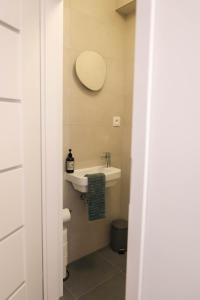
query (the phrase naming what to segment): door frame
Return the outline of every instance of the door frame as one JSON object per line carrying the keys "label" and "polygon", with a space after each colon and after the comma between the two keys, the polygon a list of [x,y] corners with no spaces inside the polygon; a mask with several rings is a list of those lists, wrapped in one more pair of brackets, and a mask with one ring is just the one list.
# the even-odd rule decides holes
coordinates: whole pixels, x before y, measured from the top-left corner
{"label": "door frame", "polygon": [[126,300],[142,300],[143,267],[145,231],[146,225],[147,196],[148,188],[149,147],[150,137],[151,97],[152,99],[152,78],[153,62],[155,15],[155,0],[137,0],[136,31],[135,63],[134,68],[134,97],[134,106],[132,126],[132,138],[131,161],[131,190],[129,210],[128,254],[127,263],[126,297]]}
{"label": "door frame", "polygon": [[43,280],[44,300],[57,300],[62,296],[63,292],[63,221],[62,217],[63,199],[63,118],[62,114],[63,98],[63,0],[41,0],[40,14],[41,18],[41,110],[42,158],[42,198],[43,220]]}
{"label": "door frame", "polygon": [[[63,4],[64,0],[41,0],[41,83],[42,157],[42,185],[43,207],[43,258],[44,300],[55,300],[62,296],[63,283],[62,279],[63,269],[62,236],[63,228],[62,214],[63,202],[63,91]],[[131,191],[129,213],[128,256],[127,267],[126,300],[142,300],[143,253],[145,230],[145,220],[147,188],[148,160],[149,130],[151,91],[152,64],[153,58],[154,23],[155,0],[138,0],[137,5],[136,28],[136,36],[134,90],[134,106],[132,130],[132,140],[131,159],[132,163],[131,174]]]}

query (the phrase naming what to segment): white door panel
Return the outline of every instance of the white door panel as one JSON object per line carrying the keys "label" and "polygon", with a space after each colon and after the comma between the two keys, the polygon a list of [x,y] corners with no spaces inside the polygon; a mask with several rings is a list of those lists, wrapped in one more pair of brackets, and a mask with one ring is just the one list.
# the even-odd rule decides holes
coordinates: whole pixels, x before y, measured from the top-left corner
{"label": "white door panel", "polygon": [[26,288],[25,283],[23,286],[18,289],[16,293],[14,293],[11,297],[10,296],[8,300],[24,300],[28,299],[26,297]]}
{"label": "white door panel", "polygon": [[0,50],[0,67],[1,65],[0,72],[0,98],[16,99],[20,99],[20,64],[19,66],[20,60],[20,34],[3,26],[0,26],[0,41],[1,45]]}
{"label": "white door panel", "polygon": [[6,239],[0,242],[0,284],[1,282],[0,299],[2,300],[6,299],[25,281],[24,266],[24,242],[23,238],[24,238],[22,229]]}
{"label": "white door panel", "polygon": [[21,130],[20,126],[21,120],[21,112],[22,108],[20,103],[0,102],[0,146],[1,144],[0,151],[0,170],[6,169],[20,165],[22,163],[21,156]]}
{"label": "white door panel", "polygon": [[1,21],[17,29],[20,29],[20,16],[21,4],[21,0],[1,0],[0,3],[0,21]]}
{"label": "white door panel", "polygon": [[0,116],[0,300],[43,300],[42,271],[42,219],[41,214],[42,201],[41,194],[41,156],[40,81],[40,0],[0,0]]}
{"label": "white door panel", "polygon": [[0,231],[0,240],[23,225],[23,172],[21,168],[16,169],[6,172],[0,173],[0,218],[1,222]]}

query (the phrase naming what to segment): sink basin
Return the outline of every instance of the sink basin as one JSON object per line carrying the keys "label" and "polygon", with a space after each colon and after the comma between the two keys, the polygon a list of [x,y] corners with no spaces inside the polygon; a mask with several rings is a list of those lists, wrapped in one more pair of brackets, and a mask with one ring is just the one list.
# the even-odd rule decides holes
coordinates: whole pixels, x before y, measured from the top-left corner
{"label": "sink basin", "polygon": [[116,184],[116,182],[120,179],[121,175],[121,170],[117,168],[113,167],[97,166],[94,167],[74,170],[74,173],[65,173],[65,179],[70,182],[71,182],[75,190],[76,190],[82,193],[87,193],[88,189],[88,178],[84,175],[91,174],[100,173],[104,173],[105,175],[106,183],[106,187],[110,187]]}

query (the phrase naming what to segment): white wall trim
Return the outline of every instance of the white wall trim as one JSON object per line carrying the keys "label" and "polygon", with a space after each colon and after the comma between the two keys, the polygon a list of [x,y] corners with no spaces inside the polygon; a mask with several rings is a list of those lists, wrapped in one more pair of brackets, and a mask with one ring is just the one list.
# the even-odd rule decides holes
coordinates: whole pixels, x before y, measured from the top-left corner
{"label": "white wall trim", "polygon": [[148,63],[148,68],[147,95],[146,118],[146,138],[145,146],[144,169],[144,181],[143,200],[142,219],[141,246],[140,244],[141,251],[140,258],[139,289],[138,296],[139,300],[142,300],[142,288],[143,278],[144,256],[145,237],[146,227],[146,220],[147,206],[148,184],[149,161],[149,156],[150,134],[150,130],[151,110],[152,88],[152,81],[153,77],[152,75],[153,71],[154,39],[154,32],[155,26],[154,28],[155,14],[155,0],[151,0],[151,5],[149,19],[150,17],[149,40],[149,47],[148,52],[149,50]]}
{"label": "white wall trim", "polygon": [[142,300],[143,265],[143,254],[145,239],[145,232],[148,186],[148,169],[149,153],[150,131],[151,104],[152,88],[152,74],[153,56],[154,34],[154,26],[155,0],[148,1],[142,0],[137,4],[136,27],[136,44],[134,88],[134,103],[132,131],[132,140],[131,159],[132,163],[131,174],[131,191],[129,211],[129,231],[127,273],[126,296],[126,300]]}
{"label": "white wall trim", "polygon": [[43,205],[43,259],[44,293],[44,300],[57,300],[62,295],[63,285],[62,277],[63,271],[63,263],[62,242],[63,234],[62,230],[63,226],[62,216],[63,198],[63,157],[62,159],[63,148],[62,144],[63,138],[62,106],[63,100],[63,0],[41,0],[41,74],[42,82],[41,86],[42,134],[42,177],[43,181],[42,185]]}

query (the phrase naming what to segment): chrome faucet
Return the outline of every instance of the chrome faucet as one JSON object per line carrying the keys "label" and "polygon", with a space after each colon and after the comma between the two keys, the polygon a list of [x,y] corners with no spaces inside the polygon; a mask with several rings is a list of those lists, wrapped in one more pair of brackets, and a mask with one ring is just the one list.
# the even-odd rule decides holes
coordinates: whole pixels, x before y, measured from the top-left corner
{"label": "chrome faucet", "polygon": [[105,158],[106,167],[108,167],[106,168],[111,167],[111,153],[109,152],[105,152],[103,156],[102,157],[104,160]]}

